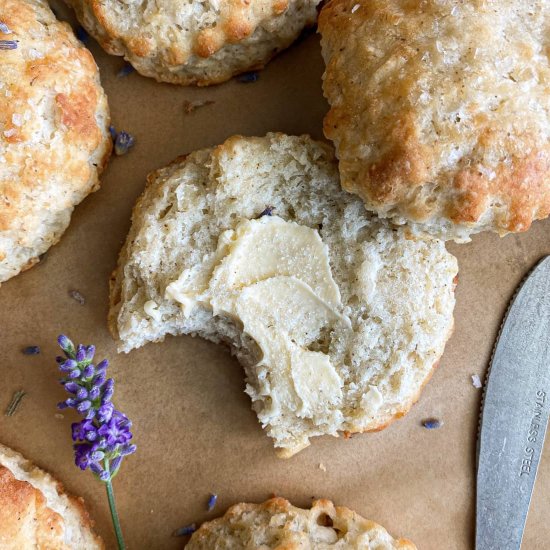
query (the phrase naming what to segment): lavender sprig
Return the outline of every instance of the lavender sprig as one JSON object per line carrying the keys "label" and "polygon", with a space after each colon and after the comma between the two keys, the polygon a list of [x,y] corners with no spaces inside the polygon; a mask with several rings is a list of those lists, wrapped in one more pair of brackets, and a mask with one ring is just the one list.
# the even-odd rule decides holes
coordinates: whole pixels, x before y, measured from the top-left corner
{"label": "lavender sprig", "polygon": [[72,438],[74,443],[75,463],[82,470],[90,469],[97,478],[105,483],[119,549],[125,548],[113,494],[112,479],[118,473],[123,457],[136,452],[136,446],[130,442],[133,437],[130,420],[113,405],[114,380],[106,375],[108,364],[106,359],[94,365],[95,346],[76,345],[66,336],[61,334],[58,338],[58,343],[65,354],[56,358],[60,370],[64,376],[60,381],[70,396],[58,405],[59,409],[74,408],[84,419],[72,425]]}

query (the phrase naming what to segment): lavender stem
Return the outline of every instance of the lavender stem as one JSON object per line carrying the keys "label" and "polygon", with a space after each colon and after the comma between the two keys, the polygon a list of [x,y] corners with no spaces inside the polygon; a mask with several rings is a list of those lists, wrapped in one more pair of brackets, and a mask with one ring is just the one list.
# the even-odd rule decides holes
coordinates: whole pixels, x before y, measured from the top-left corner
{"label": "lavender stem", "polygon": [[[118,550],[125,550],[126,548],[123,538],[122,531],[118,514],[115,501],[111,478],[109,476],[109,480],[105,482],[107,495],[112,519],[118,546]],[[105,470],[109,472],[109,461],[105,459]]]}

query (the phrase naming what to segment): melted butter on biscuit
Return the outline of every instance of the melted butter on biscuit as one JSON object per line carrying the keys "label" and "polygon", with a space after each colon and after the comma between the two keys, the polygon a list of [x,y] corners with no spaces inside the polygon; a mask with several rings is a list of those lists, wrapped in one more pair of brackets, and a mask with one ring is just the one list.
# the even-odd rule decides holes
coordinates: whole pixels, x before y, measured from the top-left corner
{"label": "melted butter on biscuit", "polygon": [[316,230],[273,216],[266,216],[255,220],[244,220],[233,230],[225,231],[220,237],[215,255],[210,280],[196,279],[192,270],[186,270],[166,288],[165,297],[179,302],[188,316],[197,304],[211,306],[214,315],[225,314],[242,323],[244,331],[254,339],[262,350],[263,356],[258,365],[270,365],[273,378],[293,380],[271,405],[271,413],[276,415],[282,401],[295,401],[297,394],[301,404],[297,414],[308,417],[329,404],[336,404],[342,397],[342,381],[326,353],[310,348],[335,326],[342,323],[349,325],[349,320],[338,312],[342,307],[339,289],[332,277],[327,248]]}

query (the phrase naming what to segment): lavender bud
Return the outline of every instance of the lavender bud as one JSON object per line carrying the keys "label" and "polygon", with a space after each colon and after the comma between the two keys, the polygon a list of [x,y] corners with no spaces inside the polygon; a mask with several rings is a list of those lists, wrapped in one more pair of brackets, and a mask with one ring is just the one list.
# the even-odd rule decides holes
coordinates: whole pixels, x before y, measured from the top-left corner
{"label": "lavender bud", "polygon": [[82,378],[85,379],[90,379],[94,374],[94,366],[91,364],[84,368],[84,369],[82,373]]}
{"label": "lavender bud", "polygon": [[216,505],[217,501],[218,498],[216,494],[210,494],[207,505],[207,511],[212,511]]}
{"label": "lavender bud", "polygon": [[109,401],[113,395],[114,393],[114,380],[112,379],[108,379],[105,384],[102,398],[102,402],[105,403]]}
{"label": "lavender bud", "polygon": [[57,340],[58,343],[62,350],[69,356],[73,355],[74,353],[74,345],[72,341],[66,336],[64,335],[60,335]]}
{"label": "lavender bud", "polygon": [[0,50],[12,50],[17,49],[18,45],[18,42],[13,40],[0,40]]}
{"label": "lavender bud", "polygon": [[126,154],[131,147],[133,147],[135,140],[133,136],[123,130],[117,133],[114,144],[114,150],[116,155],[119,156]]}
{"label": "lavender bud", "polygon": [[82,400],[86,399],[88,396],[88,391],[84,388],[79,388],[79,389],[76,394],[77,399]]}
{"label": "lavender bud", "polygon": [[102,471],[99,475],[100,480],[105,482],[110,480],[110,474],[106,471]]}
{"label": "lavender bud", "polygon": [[114,410],[114,406],[110,402],[104,404],[99,408],[97,413],[99,418],[101,422],[109,422],[112,416]]}
{"label": "lavender bud", "polygon": [[93,345],[88,345],[86,349],[86,359],[90,361],[93,359],[95,352],[95,346]]}
{"label": "lavender bud", "polygon": [[0,32],[3,34],[11,34],[11,32],[7,24],[0,22]]}
{"label": "lavender bud", "polygon": [[83,362],[86,358],[86,352],[85,348],[81,345],[79,345],[78,350],[76,354],[76,359],[78,363]]}
{"label": "lavender bud", "polygon": [[91,463],[90,465],[90,469],[98,476],[100,480],[105,481],[109,481],[110,477],[109,473],[102,468],[99,464],[95,463]]}
{"label": "lavender bud", "polygon": [[92,405],[91,401],[87,400],[80,402],[76,407],[77,411],[82,413],[88,410]]}
{"label": "lavender bud", "polygon": [[96,410],[94,408],[90,408],[87,412],[86,416],[84,417],[88,420],[91,420],[95,418],[96,414]]}
{"label": "lavender bud", "polygon": [[65,401],[61,402],[60,401],[57,405],[57,407],[59,410],[63,410],[69,407]]}
{"label": "lavender bud", "polygon": [[79,377],[80,377],[81,371],[78,369],[73,369],[68,375],[69,378],[71,379],[75,379]]}
{"label": "lavender bud", "polygon": [[122,447],[120,451],[122,456],[127,456],[127,455],[135,453],[137,449],[137,446],[133,444],[129,445],[126,445]]}
{"label": "lavender bud", "polygon": [[119,456],[115,458],[111,461],[110,467],[111,475],[115,475],[118,470],[122,461],[123,456]]}
{"label": "lavender bud", "polygon": [[97,438],[97,432],[95,431],[90,431],[86,433],[85,438],[86,440],[90,442],[94,442]]}
{"label": "lavender bud", "polygon": [[117,135],[116,128],[112,125],[110,125],[108,129],[112,139],[115,140]]}
{"label": "lavender bud", "polygon": [[101,372],[94,377],[92,381],[93,386],[102,386],[105,381],[106,377],[106,376],[105,372]]}
{"label": "lavender bud", "polygon": [[96,367],[96,372],[98,372],[98,373],[105,370],[108,366],[108,360],[104,359],[106,360],[102,360]]}
{"label": "lavender bud", "polygon": [[64,386],[65,390],[70,393],[75,394],[79,391],[80,387],[77,383],[73,382],[68,382],[64,384]]}
{"label": "lavender bud", "polygon": [[93,452],[90,454],[90,459],[95,462],[96,462],[100,461],[104,459],[105,453],[102,451],[98,450]]}
{"label": "lavender bud", "polygon": [[59,367],[61,371],[68,372],[72,370],[77,367],[77,362],[73,359],[68,359],[62,363]]}
{"label": "lavender bud", "polygon": [[100,388],[96,386],[89,391],[88,396],[91,400],[95,400],[99,397],[100,393]]}

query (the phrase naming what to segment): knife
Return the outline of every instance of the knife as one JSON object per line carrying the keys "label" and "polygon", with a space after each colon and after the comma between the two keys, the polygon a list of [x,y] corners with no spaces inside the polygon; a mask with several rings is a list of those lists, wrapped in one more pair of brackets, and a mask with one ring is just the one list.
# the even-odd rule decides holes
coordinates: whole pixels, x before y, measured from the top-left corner
{"label": "knife", "polygon": [[478,444],[477,497],[476,506],[476,550],[518,550],[520,547],[537,471],[543,447],[550,409],[550,256],[545,256],[519,287],[506,315],[497,340],[489,370],[480,420]]}

